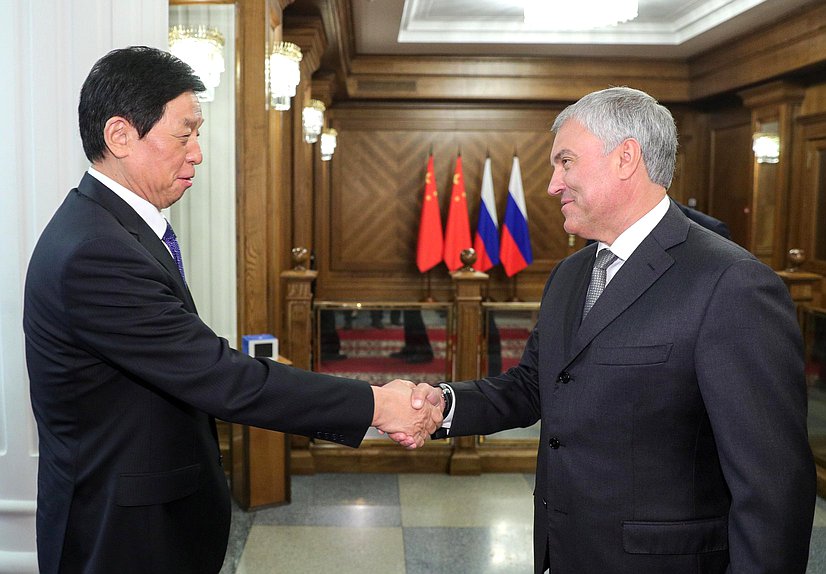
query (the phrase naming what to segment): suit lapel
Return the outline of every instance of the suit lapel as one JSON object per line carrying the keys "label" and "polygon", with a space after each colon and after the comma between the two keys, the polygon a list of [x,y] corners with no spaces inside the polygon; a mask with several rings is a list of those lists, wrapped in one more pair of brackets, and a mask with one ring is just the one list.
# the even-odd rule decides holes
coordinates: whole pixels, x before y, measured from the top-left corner
{"label": "suit lapel", "polygon": [[574,271],[575,279],[571,286],[570,297],[571,304],[565,305],[563,331],[564,335],[564,356],[569,357],[572,351],[582,319],[583,308],[597,249],[597,244],[585,248],[592,252],[579,263],[579,268]]}
{"label": "suit lapel", "polygon": [[[670,208],[663,219],[642,242],[620,269],[608,285],[576,332],[566,363],[573,361],[601,331],[618,317],[630,306],[673,265],[674,261],[667,250],[686,239],[690,223],[672,201]],[[586,272],[590,276],[590,267]]]}
{"label": "suit lapel", "polygon": [[183,295],[185,303],[193,312],[197,312],[190,292],[182,277],[174,260],[161,240],[141,217],[123,200],[94,177],[86,173],[77,188],[80,193],[94,201],[111,213],[118,221],[169,273]]}

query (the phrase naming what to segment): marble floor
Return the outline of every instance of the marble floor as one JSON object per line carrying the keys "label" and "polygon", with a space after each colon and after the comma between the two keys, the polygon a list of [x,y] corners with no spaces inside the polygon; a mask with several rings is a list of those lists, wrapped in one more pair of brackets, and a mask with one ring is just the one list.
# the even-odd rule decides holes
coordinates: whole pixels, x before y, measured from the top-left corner
{"label": "marble floor", "polygon": [[[234,509],[230,543],[222,574],[293,574],[335,572],[339,574],[378,572],[385,574],[524,574],[532,571],[532,501],[533,475],[515,474],[489,474],[471,477],[455,477],[437,474],[319,474],[292,477],[292,503],[287,505],[250,512]],[[826,573],[826,501],[818,497],[807,574]]]}

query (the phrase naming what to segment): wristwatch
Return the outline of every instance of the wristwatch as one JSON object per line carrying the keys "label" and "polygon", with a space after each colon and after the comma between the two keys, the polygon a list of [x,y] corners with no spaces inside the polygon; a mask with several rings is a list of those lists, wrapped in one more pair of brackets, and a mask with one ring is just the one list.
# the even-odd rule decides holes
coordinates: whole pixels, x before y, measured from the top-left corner
{"label": "wristwatch", "polygon": [[453,400],[453,391],[451,387],[444,383],[440,383],[439,385],[442,391],[442,396],[444,403],[443,418],[447,416],[452,408]]}

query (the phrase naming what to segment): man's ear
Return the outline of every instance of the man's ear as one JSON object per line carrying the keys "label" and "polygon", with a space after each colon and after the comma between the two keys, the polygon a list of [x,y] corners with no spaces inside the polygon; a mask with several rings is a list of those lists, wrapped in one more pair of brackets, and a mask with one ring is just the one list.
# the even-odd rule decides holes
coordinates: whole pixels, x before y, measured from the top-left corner
{"label": "man's ear", "polygon": [[103,132],[105,143],[110,153],[116,158],[121,159],[129,154],[130,144],[136,133],[132,125],[125,119],[119,116],[113,116],[106,122]]}
{"label": "man's ear", "polygon": [[638,170],[642,163],[642,156],[640,144],[635,138],[628,138],[618,145],[619,171],[620,179],[628,179]]}

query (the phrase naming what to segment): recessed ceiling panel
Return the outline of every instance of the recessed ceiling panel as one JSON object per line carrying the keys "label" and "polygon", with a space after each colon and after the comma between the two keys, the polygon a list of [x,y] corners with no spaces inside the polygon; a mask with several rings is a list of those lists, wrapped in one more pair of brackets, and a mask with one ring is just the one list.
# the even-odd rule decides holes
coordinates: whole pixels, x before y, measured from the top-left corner
{"label": "recessed ceiling panel", "polygon": [[[552,18],[545,24],[526,26],[522,20],[522,0],[352,0],[357,52],[368,54],[471,55],[548,56],[576,55],[678,58],[691,56],[733,37],[759,29],[820,0],[639,0],[639,17],[633,21],[590,31],[559,31],[559,22]],[[578,4],[574,1],[566,3],[565,10],[573,9]]]}

